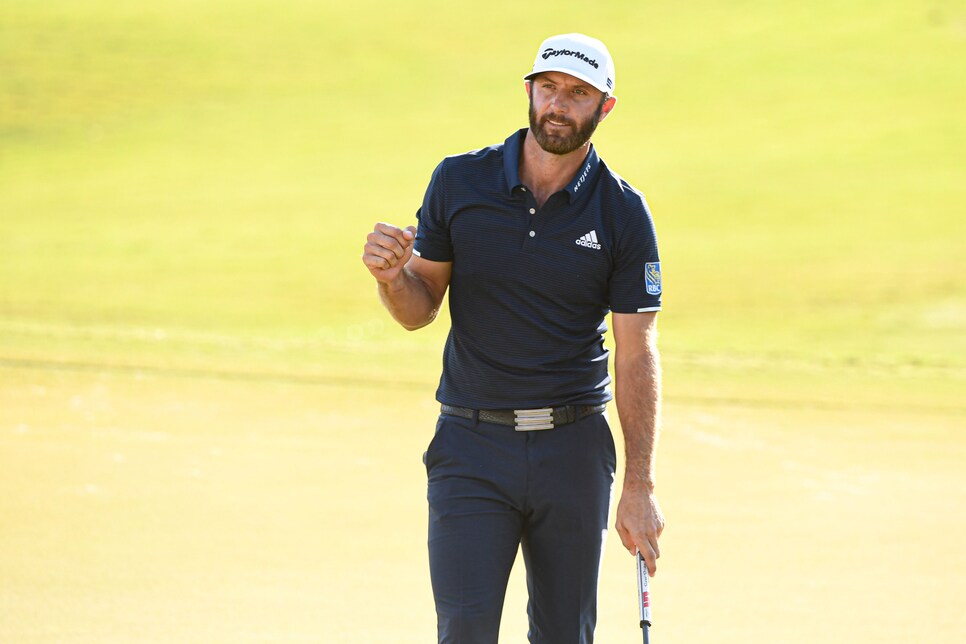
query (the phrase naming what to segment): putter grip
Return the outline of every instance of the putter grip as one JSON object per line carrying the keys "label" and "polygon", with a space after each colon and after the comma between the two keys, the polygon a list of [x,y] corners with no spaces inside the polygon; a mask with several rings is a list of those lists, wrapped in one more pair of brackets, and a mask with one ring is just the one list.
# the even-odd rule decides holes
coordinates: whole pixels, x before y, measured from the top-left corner
{"label": "putter grip", "polygon": [[638,550],[637,557],[638,599],[640,612],[641,626],[643,629],[651,625],[651,614],[649,590],[649,576],[645,560],[642,554]]}

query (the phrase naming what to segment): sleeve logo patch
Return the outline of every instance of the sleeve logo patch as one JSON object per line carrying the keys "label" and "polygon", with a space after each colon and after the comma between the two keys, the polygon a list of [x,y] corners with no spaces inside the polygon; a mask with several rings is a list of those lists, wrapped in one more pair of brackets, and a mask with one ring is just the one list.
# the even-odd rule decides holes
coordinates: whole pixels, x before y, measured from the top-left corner
{"label": "sleeve logo patch", "polygon": [[651,295],[660,295],[662,292],[662,284],[660,262],[649,262],[645,264],[645,280],[647,293]]}

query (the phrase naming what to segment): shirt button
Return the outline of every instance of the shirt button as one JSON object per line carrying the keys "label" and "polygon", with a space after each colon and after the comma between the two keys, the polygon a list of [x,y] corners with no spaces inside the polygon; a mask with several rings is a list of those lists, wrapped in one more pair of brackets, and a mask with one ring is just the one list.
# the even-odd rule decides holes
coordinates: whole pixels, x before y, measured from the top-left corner
{"label": "shirt button", "polygon": [[535,214],[535,212],[536,212],[534,208],[530,208],[529,211],[530,214]]}
{"label": "shirt button", "polygon": [[529,233],[530,238],[531,237],[535,237],[536,232],[531,230]]}
{"label": "shirt button", "polygon": [[527,192],[527,191],[526,187],[521,187],[521,189],[523,192]]}

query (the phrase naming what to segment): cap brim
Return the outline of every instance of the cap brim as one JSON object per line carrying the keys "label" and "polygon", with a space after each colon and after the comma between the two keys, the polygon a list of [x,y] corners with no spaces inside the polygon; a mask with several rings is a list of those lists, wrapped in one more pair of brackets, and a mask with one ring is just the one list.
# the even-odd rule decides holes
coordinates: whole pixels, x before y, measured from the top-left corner
{"label": "cap brim", "polygon": [[609,94],[613,90],[599,85],[588,76],[569,68],[559,67],[554,66],[532,72],[524,76],[524,80],[529,80],[542,73],[551,72],[558,72],[567,74],[583,81],[594,87],[605,94]]}

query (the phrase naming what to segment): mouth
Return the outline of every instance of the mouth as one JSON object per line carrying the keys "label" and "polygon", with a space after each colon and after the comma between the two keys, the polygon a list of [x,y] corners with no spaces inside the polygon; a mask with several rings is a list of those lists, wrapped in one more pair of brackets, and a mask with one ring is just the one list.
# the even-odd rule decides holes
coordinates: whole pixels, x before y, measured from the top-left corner
{"label": "mouth", "polygon": [[564,119],[549,117],[544,117],[544,123],[552,126],[560,128],[565,127],[570,127],[573,125],[571,121]]}

